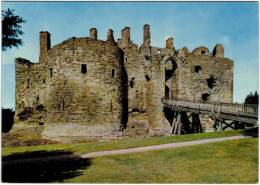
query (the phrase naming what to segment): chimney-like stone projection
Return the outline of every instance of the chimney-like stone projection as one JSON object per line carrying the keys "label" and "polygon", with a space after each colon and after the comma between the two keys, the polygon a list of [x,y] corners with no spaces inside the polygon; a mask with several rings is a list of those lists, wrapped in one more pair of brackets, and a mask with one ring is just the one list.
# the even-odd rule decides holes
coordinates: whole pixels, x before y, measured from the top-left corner
{"label": "chimney-like stone projection", "polygon": [[166,48],[169,49],[173,49],[174,47],[173,39],[174,38],[170,37],[166,39]]}
{"label": "chimney-like stone projection", "polygon": [[150,38],[151,40],[150,35],[150,26],[147,24],[145,24],[143,28],[143,46],[150,46]]}
{"label": "chimney-like stone projection", "polygon": [[130,41],[130,28],[129,27],[125,27],[121,32],[121,47],[124,48],[128,46]]}
{"label": "chimney-like stone projection", "polygon": [[91,39],[96,40],[97,40],[97,29],[96,28],[92,28],[89,30],[90,34],[89,34]]}
{"label": "chimney-like stone projection", "polygon": [[49,32],[45,31],[41,31],[40,34],[40,52],[39,59],[40,61],[44,60],[44,59],[46,56],[48,51],[51,47],[51,42],[50,38],[51,36]]}
{"label": "chimney-like stone projection", "polygon": [[109,29],[107,33],[107,41],[112,42],[114,42],[113,31],[112,29]]}
{"label": "chimney-like stone projection", "polygon": [[214,57],[219,58],[224,58],[224,48],[222,44],[216,44],[216,46],[214,48],[212,53]]}

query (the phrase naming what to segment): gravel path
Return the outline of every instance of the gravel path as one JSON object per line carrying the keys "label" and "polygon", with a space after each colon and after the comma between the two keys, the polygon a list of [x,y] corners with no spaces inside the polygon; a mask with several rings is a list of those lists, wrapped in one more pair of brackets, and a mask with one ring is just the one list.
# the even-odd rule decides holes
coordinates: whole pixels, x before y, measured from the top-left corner
{"label": "gravel path", "polygon": [[188,146],[204,144],[217,142],[229,140],[235,140],[245,138],[249,138],[252,136],[245,136],[239,135],[241,136],[235,136],[218,138],[214,138],[191,141],[181,142],[180,142],[156,145],[141,147],[127,149],[123,149],[106,151],[93,152],[84,154],[78,156],[78,155],[71,154],[71,155],[68,154],[56,156],[36,157],[30,157],[22,159],[18,159],[4,160],[2,162],[3,166],[21,163],[33,163],[42,162],[57,161],[68,160],[78,158],[90,158],[104,156],[122,154],[128,154],[141,152],[171,148],[176,148]]}
{"label": "gravel path", "polygon": [[102,156],[113,155],[122,154],[126,154],[142,152],[154,150],[157,150],[171,148],[176,148],[188,146],[204,144],[217,142],[229,140],[235,140],[245,138],[250,138],[250,136],[233,136],[229,137],[215,138],[206,139],[191,141],[181,142],[164,144],[149,146],[141,147],[126,149],[113,150],[107,151],[103,151],[87,153],[80,156],[83,158],[90,158]]}

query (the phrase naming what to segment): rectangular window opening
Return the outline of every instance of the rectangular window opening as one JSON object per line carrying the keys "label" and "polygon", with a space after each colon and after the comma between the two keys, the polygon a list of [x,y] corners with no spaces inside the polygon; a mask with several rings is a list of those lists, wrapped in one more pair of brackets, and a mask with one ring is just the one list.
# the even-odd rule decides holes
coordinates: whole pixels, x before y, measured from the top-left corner
{"label": "rectangular window opening", "polygon": [[199,73],[201,69],[202,69],[200,65],[196,65],[195,68],[195,72],[198,73]]}
{"label": "rectangular window opening", "polygon": [[85,64],[81,64],[81,73],[83,74],[87,73],[87,65]]}
{"label": "rectangular window opening", "polygon": [[27,83],[27,88],[29,88],[30,84],[30,78],[28,78]]}
{"label": "rectangular window opening", "polygon": [[115,69],[112,69],[112,78],[116,77],[115,76]]}
{"label": "rectangular window opening", "polygon": [[50,76],[51,78],[53,74],[52,73],[52,68],[50,68]]}

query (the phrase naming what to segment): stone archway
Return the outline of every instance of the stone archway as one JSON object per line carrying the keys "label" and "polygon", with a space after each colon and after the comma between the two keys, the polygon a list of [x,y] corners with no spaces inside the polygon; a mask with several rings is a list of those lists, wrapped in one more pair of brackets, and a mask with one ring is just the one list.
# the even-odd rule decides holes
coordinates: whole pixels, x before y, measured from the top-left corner
{"label": "stone archway", "polygon": [[[164,92],[163,96],[167,99],[177,99],[177,74],[176,74],[178,66],[177,63],[177,59],[171,56],[166,56],[163,61],[164,69]],[[173,111],[165,107],[163,109],[165,120],[167,125],[171,127],[173,126],[173,120],[175,114],[177,114]],[[172,130],[171,129],[170,127],[170,133]]]}
{"label": "stone archway", "polygon": [[165,91],[164,97],[167,98],[175,98],[172,96],[177,95],[176,93],[177,85],[176,74],[175,74],[177,67],[176,59],[172,57],[170,57],[165,60]]}

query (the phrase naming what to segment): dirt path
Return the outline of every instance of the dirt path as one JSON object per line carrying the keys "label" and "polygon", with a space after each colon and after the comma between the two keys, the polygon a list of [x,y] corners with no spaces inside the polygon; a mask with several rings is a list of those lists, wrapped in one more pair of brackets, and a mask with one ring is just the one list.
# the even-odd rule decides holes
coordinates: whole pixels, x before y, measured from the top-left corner
{"label": "dirt path", "polygon": [[107,151],[103,151],[87,153],[80,156],[83,158],[90,158],[102,156],[113,155],[122,154],[126,154],[142,152],[154,150],[157,150],[171,148],[176,148],[188,146],[204,144],[217,142],[229,140],[235,140],[245,138],[250,138],[250,136],[233,136],[229,137],[215,138],[206,139],[191,141],[181,142],[164,144],[149,146],[141,147],[126,149],[113,150]]}

